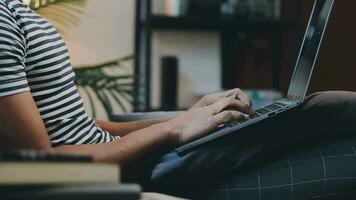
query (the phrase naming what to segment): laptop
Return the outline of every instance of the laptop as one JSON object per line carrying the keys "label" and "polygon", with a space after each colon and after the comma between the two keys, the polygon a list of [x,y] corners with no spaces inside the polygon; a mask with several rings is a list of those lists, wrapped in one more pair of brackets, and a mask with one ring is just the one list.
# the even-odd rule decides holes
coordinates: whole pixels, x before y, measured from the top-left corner
{"label": "laptop", "polygon": [[189,152],[195,148],[221,137],[231,134],[237,134],[239,129],[240,130],[274,117],[280,114],[293,109],[301,105],[305,98],[313,70],[322,41],[328,21],[330,15],[334,4],[334,0],[315,0],[314,6],[312,12],[299,54],[295,67],[293,76],[291,80],[287,96],[285,98],[263,107],[256,110],[255,114],[251,115],[249,119],[236,121],[226,124],[209,134],[185,144],[175,149],[178,154],[184,154]]}

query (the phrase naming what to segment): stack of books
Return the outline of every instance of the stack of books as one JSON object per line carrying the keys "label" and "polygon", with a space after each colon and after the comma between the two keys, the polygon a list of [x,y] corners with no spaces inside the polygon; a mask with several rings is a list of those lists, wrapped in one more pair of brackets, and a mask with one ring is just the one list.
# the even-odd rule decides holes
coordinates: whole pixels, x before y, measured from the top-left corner
{"label": "stack of books", "polygon": [[23,200],[21,199],[32,200],[54,200],[59,199],[74,200],[88,200],[95,199],[106,200],[113,199],[118,200],[122,199],[129,200],[136,200],[140,198],[140,187],[136,185],[126,185],[120,183],[120,169],[118,165],[112,164],[105,164],[93,163],[91,156],[61,155],[35,152],[33,151],[19,151],[8,153],[0,153],[0,199]]}

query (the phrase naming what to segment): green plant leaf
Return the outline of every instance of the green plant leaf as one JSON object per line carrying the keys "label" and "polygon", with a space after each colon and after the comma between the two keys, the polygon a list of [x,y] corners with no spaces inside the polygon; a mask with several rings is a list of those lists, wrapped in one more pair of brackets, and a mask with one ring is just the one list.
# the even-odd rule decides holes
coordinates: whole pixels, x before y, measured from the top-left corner
{"label": "green plant leaf", "polygon": [[[76,84],[84,90],[89,99],[89,103],[94,116],[96,116],[97,112],[94,101],[94,97],[91,96],[94,92],[97,98],[106,111],[107,114],[113,114],[114,110],[114,104],[120,108],[124,112],[129,112],[130,110],[126,105],[132,105],[134,97],[133,95],[134,87],[134,83],[135,77],[132,69],[132,65],[122,64],[125,63],[133,62],[133,56],[127,56],[120,59],[107,62],[95,65],[85,66],[79,66],[74,69],[76,76]],[[111,70],[117,72],[108,74],[106,70]],[[89,92],[89,87],[91,92]]]}
{"label": "green plant leaf", "polygon": [[85,11],[86,5],[89,0],[31,0],[30,8],[36,11],[40,15],[45,18],[53,24],[57,29],[57,30],[63,34],[66,32],[62,31],[69,27],[77,26],[80,22],[81,16],[89,16]]}

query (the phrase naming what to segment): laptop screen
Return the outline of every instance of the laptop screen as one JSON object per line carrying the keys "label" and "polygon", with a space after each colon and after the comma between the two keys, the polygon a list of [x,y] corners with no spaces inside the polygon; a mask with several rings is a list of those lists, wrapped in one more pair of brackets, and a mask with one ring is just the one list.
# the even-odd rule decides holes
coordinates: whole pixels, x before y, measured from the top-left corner
{"label": "laptop screen", "polygon": [[288,93],[288,98],[295,100],[303,100],[305,97],[313,70],[314,66],[319,50],[325,30],[334,2],[334,0],[316,0],[314,6],[311,18],[305,34],[304,39],[296,65],[293,77],[290,86]]}

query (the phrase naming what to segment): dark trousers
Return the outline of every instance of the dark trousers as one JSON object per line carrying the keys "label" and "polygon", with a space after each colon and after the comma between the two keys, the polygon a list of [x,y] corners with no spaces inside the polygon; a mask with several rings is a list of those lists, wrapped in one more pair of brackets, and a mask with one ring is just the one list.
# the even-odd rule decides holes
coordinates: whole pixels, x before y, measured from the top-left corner
{"label": "dark trousers", "polygon": [[173,152],[164,155],[156,162],[146,175],[146,180],[150,186],[159,191],[170,191],[188,197],[220,199],[263,199],[303,199],[324,198],[330,195],[349,195],[352,186],[356,184],[356,141],[352,138],[356,138],[356,93],[348,92],[325,92],[314,94],[308,97],[302,106],[295,110],[278,116],[256,126],[220,139],[198,149],[184,156],[180,156]]}

